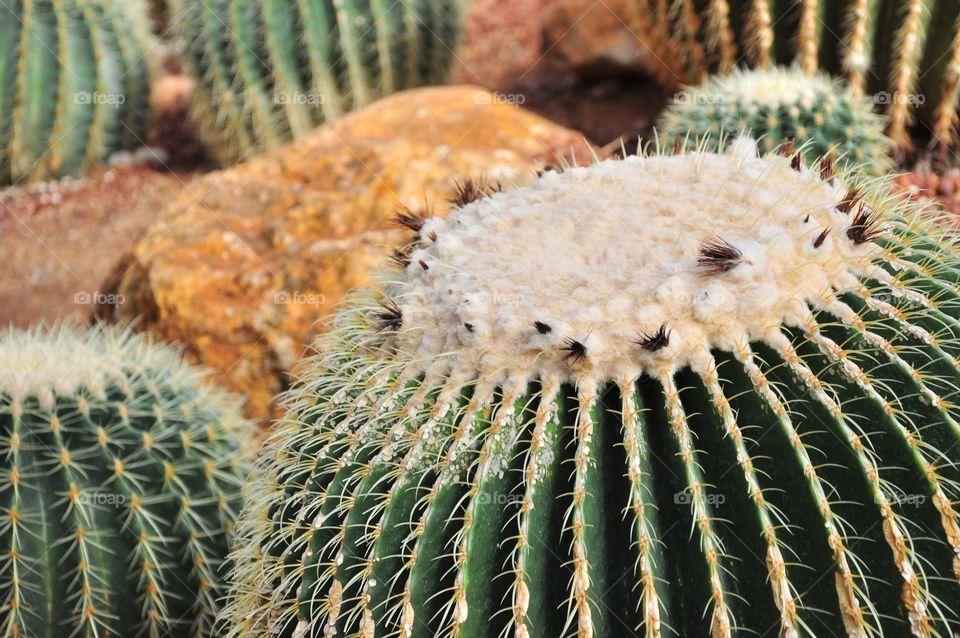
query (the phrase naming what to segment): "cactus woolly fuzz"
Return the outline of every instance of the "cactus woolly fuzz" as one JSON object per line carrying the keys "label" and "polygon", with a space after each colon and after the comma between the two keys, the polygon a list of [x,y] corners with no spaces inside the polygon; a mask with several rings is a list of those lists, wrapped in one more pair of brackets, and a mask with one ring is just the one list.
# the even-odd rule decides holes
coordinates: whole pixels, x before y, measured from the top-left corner
{"label": "cactus woolly fuzz", "polygon": [[960,440],[960,259],[921,209],[887,194],[885,183],[838,171],[827,158],[807,166],[799,154],[758,155],[755,142],[740,138],[722,154],[686,149],[543,172],[531,185],[509,191],[465,181],[455,199],[460,208],[443,220],[406,213],[397,220],[417,233],[379,287],[345,309],[287,397],[288,413],[260,456],[264,481],[241,517],[232,594],[221,618],[227,636],[599,637],[636,636],[945,636],[960,629],[960,522],[956,508],[960,475],[955,448]]}
{"label": "cactus woolly fuzz", "polygon": [[207,387],[198,371],[181,362],[177,352],[121,329],[101,326],[87,331],[63,326],[0,332],[0,634],[3,638],[138,636],[209,636],[223,590],[223,568],[241,498],[245,464],[240,445],[241,419],[236,401]]}

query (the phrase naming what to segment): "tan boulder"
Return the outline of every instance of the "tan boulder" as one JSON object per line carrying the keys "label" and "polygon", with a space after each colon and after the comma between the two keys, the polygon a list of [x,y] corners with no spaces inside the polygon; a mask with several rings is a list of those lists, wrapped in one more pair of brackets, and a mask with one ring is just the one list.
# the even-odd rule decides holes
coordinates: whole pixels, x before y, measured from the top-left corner
{"label": "tan boulder", "polygon": [[126,302],[108,311],[122,321],[140,317],[140,327],[185,346],[189,357],[211,368],[213,376],[231,389],[247,395],[249,415],[260,419],[276,413],[270,399],[288,383],[286,377],[346,291],[366,282],[369,268],[382,262],[387,249],[405,240],[391,220],[399,204],[418,210],[427,202],[435,212],[444,213],[456,178],[468,177],[521,182],[530,179],[537,168],[571,155],[587,160],[591,152],[580,134],[498,100],[494,95],[473,86],[425,88],[392,96],[324,127],[276,151],[193,182],[170,203],[114,274],[113,288]]}

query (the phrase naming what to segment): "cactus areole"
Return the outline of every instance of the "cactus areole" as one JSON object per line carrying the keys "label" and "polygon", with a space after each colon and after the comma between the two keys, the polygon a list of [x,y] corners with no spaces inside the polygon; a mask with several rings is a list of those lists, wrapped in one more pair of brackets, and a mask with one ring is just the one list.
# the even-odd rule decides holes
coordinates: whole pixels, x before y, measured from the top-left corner
{"label": "cactus areole", "polygon": [[198,372],[181,361],[175,351],[120,329],[101,327],[85,332],[61,326],[0,333],[0,636],[11,638],[210,636],[224,582],[223,569],[234,521],[240,508],[243,462],[236,428],[243,423],[235,402],[205,387]]}
{"label": "cactus areole", "polygon": [[223,619],[230,636],[690,636],[934,636],[960,630],[960,541],[957,450],[960,260],[919,209],[886,194],[882,185],[836,172],[829,160],[808,166],[789,152],[758,156],[755,143],[741,138],[722,154],[682,150],[545,172],[528,186],[500,192],[481,188],[447,219],[402,218],[418,234],[380,289],[345,309],[287,400],[289,413],[260,458],[267,480],[244,514],[233,591]]}

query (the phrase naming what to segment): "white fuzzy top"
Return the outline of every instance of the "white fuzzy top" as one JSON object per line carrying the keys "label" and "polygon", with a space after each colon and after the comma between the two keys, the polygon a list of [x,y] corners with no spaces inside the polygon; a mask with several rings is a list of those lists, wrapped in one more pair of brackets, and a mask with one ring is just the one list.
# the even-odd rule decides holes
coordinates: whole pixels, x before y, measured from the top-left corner
{"label": "white fuzzy top", "polygon": [[[792,170],[789,158],[756,155],[756,143],[741,138],[725,154],[691,153],[675,156],[632,157],[546,174],[528,186],[500,193],[468,205],[448,217],[428,220],[420,236],[425,238],[411,257],[403,282],[392,284],[387,293],[403,311],[403,325],[396,337],[397,347],[419,361],[448,360],[453,368],[468,366],[493,374],[556,376],[567,379],[627,379],[645,372],[661,376],[687,365],[700,369],[709,364],[709,348],[735,350],[738,343],[768,337],[783,324],[803,325],[825,294],[858,287],[858,276],[873,271],[869,259],[880,249],[872,243],[857,246],[845,235],[854,217],[836,210],[846,191],[839,183],[827,183],[809,169]],[[710,274],[697,264],[702,244],[717,237],[741,250],[743,258],[729,271]],[[663,323],[670,331],[669,345],[653,353],[636,344],[642,334],[654,334]],[[586,356],[577,361],[565,347],[564,339],[576,340],[586,348]],[[819,248],[813,245],[826,226],[833,229]],[[551,330],[542,335],[533,322],[545,323]]]}

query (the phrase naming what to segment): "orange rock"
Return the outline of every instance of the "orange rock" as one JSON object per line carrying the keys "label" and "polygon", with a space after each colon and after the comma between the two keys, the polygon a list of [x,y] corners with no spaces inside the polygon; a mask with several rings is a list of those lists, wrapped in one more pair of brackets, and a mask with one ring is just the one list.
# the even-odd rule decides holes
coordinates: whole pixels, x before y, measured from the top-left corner
{"label": "orange rock", "polygon": [[426,200],[437,213],[445,212],[454,179],[469,176],[521,182],[531,178],[536,168],[571,154],[587,160],[591,152],[580,134],[508,104],[472,86],[421,89],[397,94],[330,124],[278,150],[191,183],[167,207],[116,271],[114,288],[126,302],[111,311],[121,321],[142,317],[140,325],[161,338],[183,343],[190,358],[212,369],[212,377],[248,397],[248,414],[256,419],[276,414],[270,399],[287,385],[286,377],[347,289],[366,284],[369,268],[382,262],[386,251],[406,238],[390,221],[399,203],[418,210]]}

